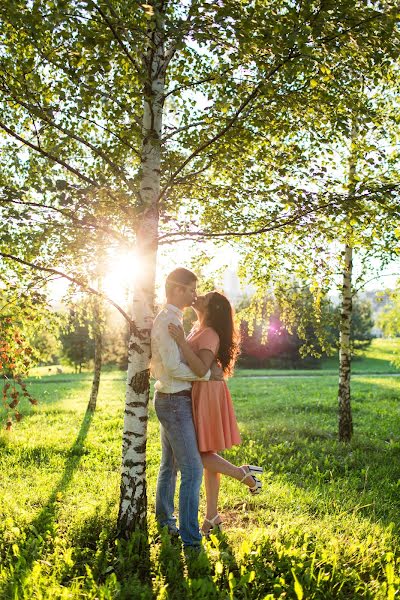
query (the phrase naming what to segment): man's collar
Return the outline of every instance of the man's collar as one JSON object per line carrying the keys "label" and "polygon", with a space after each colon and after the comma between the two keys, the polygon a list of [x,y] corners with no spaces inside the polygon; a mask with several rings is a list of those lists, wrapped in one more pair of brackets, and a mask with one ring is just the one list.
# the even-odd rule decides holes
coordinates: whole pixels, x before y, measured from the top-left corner
{"label": "man's collar", "polygon": [[166,304],[165,308],[177,314],[177,315],[181,320],[183,317],[183,311],[174,305],[172,304]]}

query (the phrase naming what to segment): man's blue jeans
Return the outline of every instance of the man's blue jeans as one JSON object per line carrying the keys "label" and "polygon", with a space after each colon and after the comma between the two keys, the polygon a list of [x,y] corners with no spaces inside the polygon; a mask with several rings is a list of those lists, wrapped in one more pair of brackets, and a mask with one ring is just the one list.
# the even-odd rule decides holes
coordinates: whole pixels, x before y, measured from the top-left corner
{"label": "man's blue jeans", "polygon": [[156,503],[156,517],[161,526],[167,525],[171,531],[176,529],[176,520],[174,516],[174,499],[177,469],[181,472],[181,481],[179,495],[179,531],[184,546],[195,546],[200,544],[201,538],[198,521],[199,495],[203,471],[203,467],[197,444],[197,440],[192,415],[191,399],[184,396],[159,396],[156,392],[154,402],[156,413],[161,425],[161,436],[162,458],[157,482]]}

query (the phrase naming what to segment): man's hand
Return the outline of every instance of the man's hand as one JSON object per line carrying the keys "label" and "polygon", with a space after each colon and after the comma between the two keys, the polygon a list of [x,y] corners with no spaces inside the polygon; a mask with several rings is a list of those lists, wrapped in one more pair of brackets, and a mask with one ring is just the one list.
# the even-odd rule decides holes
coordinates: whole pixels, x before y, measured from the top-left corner
{"label": "man's hand", "polygon": [[214,361],[211,366],[210,369],[211,373],[210,377],[210,381],[223,381],[224,377],[223,371],[221,367],[218,365],[216,361]]}

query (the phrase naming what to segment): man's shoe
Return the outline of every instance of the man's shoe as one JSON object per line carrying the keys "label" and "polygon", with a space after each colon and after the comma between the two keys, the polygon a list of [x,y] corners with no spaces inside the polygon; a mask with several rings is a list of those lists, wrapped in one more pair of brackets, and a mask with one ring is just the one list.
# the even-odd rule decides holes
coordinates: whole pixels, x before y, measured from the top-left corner
{"label": "man's shoe", "polygon": [[176,541],[180,539],[180,533],[178,528],[176,528],[168,527],[168,533],[171,539],[171,541]]}
{"label": "man's shoe", "polygon": [[196,544],[198,545],[188,545],[184,546],[183,551],[184,549],[184,554],[190,557],[191,556],[197,556],[202,552],[203,548],[204,547],[200,544]]}

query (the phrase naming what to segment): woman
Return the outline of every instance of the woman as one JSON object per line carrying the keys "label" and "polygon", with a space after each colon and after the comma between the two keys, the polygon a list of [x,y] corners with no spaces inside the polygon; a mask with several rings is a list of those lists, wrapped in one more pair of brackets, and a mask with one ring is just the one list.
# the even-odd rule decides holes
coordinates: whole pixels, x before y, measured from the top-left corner
{"label": "woman", "polygon": [[[241,442],[230,393],[225,381],[195,381],[192,386],[193,418],[196,430],[199,449],[204,467],[207,510],[201,532],[207,536],[215,526],[221,529],[222,521],[217,510],[220,481],[220,474],[231,476],[248,486],[252,495],[260,492],[262,485],[255,475],[263,473],[261,467],[250,465],[236,466],[219,456],[217,452],[231,447]],[[169,328],[170,335],[176,340],[186,361],[195,374],[201,377],[207,372],[214,360],[217,360],[226,376],[231,375],[239,349],[233,319],[232,308],[226,297],[217,292],[211,292],[203,296],[199,296],[193,306],[199,320],[185,340],[183,329],[170,323]]]}

